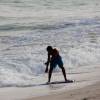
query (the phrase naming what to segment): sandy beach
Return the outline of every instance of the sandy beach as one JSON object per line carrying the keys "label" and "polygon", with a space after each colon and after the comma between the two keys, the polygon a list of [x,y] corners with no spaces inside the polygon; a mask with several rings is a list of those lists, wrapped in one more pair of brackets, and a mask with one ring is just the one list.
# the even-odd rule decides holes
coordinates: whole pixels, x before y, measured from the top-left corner
{"label": "sandy beach", "polygon": [[97,70],[92,73],[86,73],[82,75],[76,76],[76,80],[78,80],[77,82],[70,84],[68,84],[61,89],[59,90],[61,91],[57,91],[57,88],[56,91],[52,91],[50,92],[46,95],[39,96],[35,97],[32,97],[28,99],[24,99],[27,100],[100,100],[100,84],[99,75],[100,77],[99,71],[99,67],[98,70]]}
{"label": "sandy beach", "polygon": [[[69,83],[65,84],[67,83],[58,84],[42,85],[33,86],[17,87],[10,87],[0,88],[0,100],[100,100],[100,70],[99,66],[94,66],[98,69],[96,69],[91,73],[76,74],[75,76],[75,74],[69,75],[71,74],[67,74],[67,77],[70,79],[75,79],[75,82],[73,83]],[[54,77],[53,77],[52,81],[58,80],[59,82],[62,79],[61,75],[58,74]]]}
{"label": "sandy beach", "polygon": [[55,94],[57,93],[55,93],[50,95],[37,97],[31,98],[26,100],[100,100],[100,82],[98,82],[92,85],[87,86],[83,88],[73,90],[69,91],[64,91],[60,93]]}

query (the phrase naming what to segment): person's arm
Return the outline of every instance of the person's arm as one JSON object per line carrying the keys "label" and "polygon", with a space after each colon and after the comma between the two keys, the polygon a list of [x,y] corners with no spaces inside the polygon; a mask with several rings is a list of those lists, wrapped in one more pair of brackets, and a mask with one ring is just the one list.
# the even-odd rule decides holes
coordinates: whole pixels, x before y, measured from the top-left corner
{"label": "person's arm", "polygon": [[47,73],[48,72],[48,68],[50,61],[50,54],[48,52],[48,58],[46,64],[45,62],[46,67],[45,72]]}

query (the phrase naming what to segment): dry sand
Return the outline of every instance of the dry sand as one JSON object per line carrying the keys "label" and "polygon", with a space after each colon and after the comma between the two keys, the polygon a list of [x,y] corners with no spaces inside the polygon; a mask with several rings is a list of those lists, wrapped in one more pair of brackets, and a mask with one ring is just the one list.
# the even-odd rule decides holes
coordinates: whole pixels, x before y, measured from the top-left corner
{"label": "dry sand", "polygon": [[46,96],[34,97],[26,100],[100,100],[100,82],[98,82],[92,85],[87,86],[83,88],[73,90],[69,91],[66,91],[66,90],[62,92],[58,93],[51,94]]}

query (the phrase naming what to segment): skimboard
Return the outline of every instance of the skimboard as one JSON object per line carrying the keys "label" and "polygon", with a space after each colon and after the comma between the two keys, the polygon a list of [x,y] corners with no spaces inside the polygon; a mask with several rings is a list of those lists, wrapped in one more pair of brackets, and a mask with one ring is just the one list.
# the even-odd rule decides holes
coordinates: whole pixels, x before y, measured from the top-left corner
{"label": "skimboard", "polygon": [[47,82],[48,83],[38,84],[39,85],[44,85],[57,84],[61,84],[72,83],[76,81],[74,80],[68,80],[66,81],[54,81],[49,83]]}
{"label": "skimboard", "polygon": [[68,80],[66,81],[55,81],[48,83],[47,82],[45,83],[38,84],[28,85],[16,86],[17,87],[29,87],[40,86],[45,85],[43,86],[47,85],[51,85],[55,84],[53,85],[62,84],[68,84],[66,83],[70,84],[68,83],[74,83],[76,81],[74,80]]}

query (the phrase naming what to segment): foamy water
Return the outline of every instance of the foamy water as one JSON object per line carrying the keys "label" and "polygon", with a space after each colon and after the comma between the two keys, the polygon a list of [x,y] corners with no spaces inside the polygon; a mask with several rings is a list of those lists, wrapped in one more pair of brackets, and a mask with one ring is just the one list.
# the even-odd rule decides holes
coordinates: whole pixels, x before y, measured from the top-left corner
{"label": "foamy water", "polygon": [[[56,0],[19,0],[0,0],[0,85],[1,87],[10,86],[26,86],[33,85],[37,83],[42,83],[47,81],[47,78],[44,73],[45,67],[44,62],[45,62],[47,58],[46,47],[47,45],[51,45],[58,48],[63,59],[65,68],[66,68],[67,74],[69,74],[76,73],[74,74],[81,73],[92,72],[96,69],[93,65],[98,65],[100,61],[100,4],[99,0],[92,1],[90,0],[60,0],[62,1]],[[59,71],[61,70],[57,69],[54,71],[61,72]]]}

